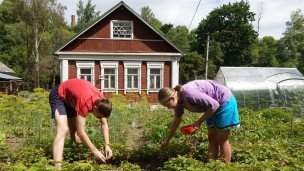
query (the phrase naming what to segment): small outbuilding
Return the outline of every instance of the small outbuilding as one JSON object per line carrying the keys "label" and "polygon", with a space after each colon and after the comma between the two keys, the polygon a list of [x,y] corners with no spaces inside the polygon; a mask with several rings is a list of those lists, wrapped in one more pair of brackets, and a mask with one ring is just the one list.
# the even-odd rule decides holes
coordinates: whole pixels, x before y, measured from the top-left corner
{"label": "small outbuilding", "polygon": [[298,108],[298,115],[303,115],[304,111],[304,78],[302,74],[295,68],[262,67],[220,67],[220,68],[215,78],[215,80],[221,83],[229,88],[233,92],[240,107],[246,107],[254,109],[261,109],[271,107],[289,107]]}
{"label": "small outbuilding", "polygon": [[22,80],[22,78],[17,77],[13,76],[14,71],[1,62],[0,63],[0,91],[6,94],[10,94],[16,89],[18,89],[15,87],[19,87],[19,85],[14,83]]}

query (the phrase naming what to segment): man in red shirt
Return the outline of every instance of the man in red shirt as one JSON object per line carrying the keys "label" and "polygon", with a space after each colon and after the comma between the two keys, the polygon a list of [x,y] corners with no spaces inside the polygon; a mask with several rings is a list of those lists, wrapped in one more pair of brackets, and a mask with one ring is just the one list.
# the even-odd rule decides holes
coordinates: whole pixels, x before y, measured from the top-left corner
{"label": "man in red shirt", "polygon": [[[108,99],[106,99],[100,91],[89,82],[85,80],[81,79],[70,79],[56,86],[52,89],[50,93],[49,100],[52,112],[52,118],[54,118],[57,132],[53,145],[53,159],[57,162],[54,167],[61,168],[61,163],[59,163],[63,160],[63,156],[64,142],[65,136],[69,133],[72,140],[80,143],[80,139],[100,161],[104,162],[109,159],[112,155],[112,151],[109,145],[109,131],[106,117],[107,118],[111,114],[112,106]],[[88,112],[92,112],[95,117],[99,119],[101,123],[101,127],[105,142],[105,155],[95,147],[89,138],[85,131],[85,123]]]}

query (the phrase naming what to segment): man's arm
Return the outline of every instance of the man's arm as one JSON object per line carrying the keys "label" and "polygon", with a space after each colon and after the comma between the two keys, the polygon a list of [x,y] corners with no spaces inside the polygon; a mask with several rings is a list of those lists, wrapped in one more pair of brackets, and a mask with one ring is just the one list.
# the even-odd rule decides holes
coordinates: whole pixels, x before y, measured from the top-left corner
{"label": "man's arm", "polygon": [[81,116],[78,114],[77,113],[76,120],[76,128],[79,135],[79,136],[84,143],[97,158],[102,161],[105,162],[106,158],[105,157],[93,144],[89,138],[86,132],[85,131],[85,124],[86,118]]}
{"label": "man's arm", "polygon": [[106,118],[102,118],[100,119],[102,132],[104,137],[105,145],[105,149],[106,159],[108,159],[112,157],[112,151],[110,147],[109,138],[109,130],[107,120]]}

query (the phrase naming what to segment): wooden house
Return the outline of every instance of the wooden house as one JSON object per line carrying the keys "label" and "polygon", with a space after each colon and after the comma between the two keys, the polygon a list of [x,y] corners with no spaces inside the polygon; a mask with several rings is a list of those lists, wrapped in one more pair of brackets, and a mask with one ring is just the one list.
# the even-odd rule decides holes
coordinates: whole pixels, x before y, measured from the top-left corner
{"label": "wooden house", "polygon": [[88,80],[96,87],[102,91],[107,97],[114,93],[123,94],[127,96],[131,94],[133,98],[140,98],[143,94],[147,96],[150,103],[157,103],[157,94],[158,90],[164,87],[173,87],[179,83],[179,61],[183,54],[179,49],[149,24],[137,13],[122,1],[105,13],[91,25],[73,38],[57,50],[54,54],[59,57],[60,65],[61,82],[73,78],[80,78]]}

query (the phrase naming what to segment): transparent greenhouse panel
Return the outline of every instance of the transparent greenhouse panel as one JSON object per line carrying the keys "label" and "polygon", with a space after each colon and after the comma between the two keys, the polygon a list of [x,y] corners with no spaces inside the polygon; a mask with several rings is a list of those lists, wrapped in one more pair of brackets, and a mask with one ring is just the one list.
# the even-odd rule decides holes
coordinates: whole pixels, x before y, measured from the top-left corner
{"label": "transparent greenhouse panel", "polygon": [[226,86],[232,91],[235,96],[238,103],[239,107],[245,107],[250,108],[256,110],[272,107],[282,107],[294,111],[295,115],[300,115],[304,116],[304,78],[302,74],[295,68],[262,67],[220,67],[215,79]]}

